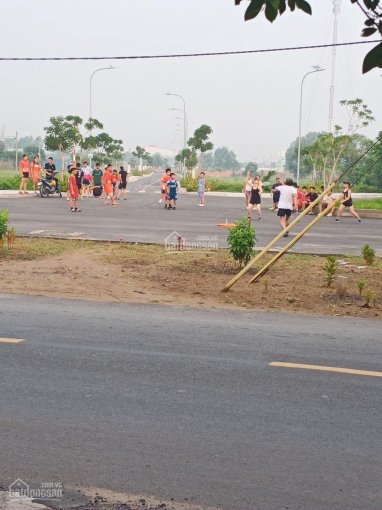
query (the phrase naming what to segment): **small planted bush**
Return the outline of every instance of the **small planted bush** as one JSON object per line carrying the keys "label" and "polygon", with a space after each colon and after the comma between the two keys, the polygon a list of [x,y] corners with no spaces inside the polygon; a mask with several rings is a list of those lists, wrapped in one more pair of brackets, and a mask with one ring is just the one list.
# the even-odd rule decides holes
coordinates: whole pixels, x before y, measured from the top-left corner
{"label": "small planted bush", "polygon": [[366,263],[372,265],[375,259],[375,251],[372,247],[367,244],[365,244],[362,249],[362,254],[364,259]]}
{"label": "small planted bush", "polygon": [[6,234],[8,229],[7,224],[8,226],[8,211],[6,210],[0,210],[0,239],[3,239]]}
{"label": "small planted bush", "polygon": [[333,256],[328,256],[327,259],[325,267],[326,277],[327,286],[330,288],[334,280],[337,270],[336,262],[336,258]]}
{"label": "small planted bush", "polygon": [[362,296],[364,290],[367,284],[367,281],[365,280],[360,280],[357,282],[358,292],[359,290],[359,295]]}
{"label": "small planted bush", "polygon": [[242,266],[248,263],[252,256],[256,240],[254,227],[249,224],[247,218],[243,218],[240,220],[235,222],[236,226],[229,230],[227,241],[230,248],[230,252],[236,262],[241,266]]}

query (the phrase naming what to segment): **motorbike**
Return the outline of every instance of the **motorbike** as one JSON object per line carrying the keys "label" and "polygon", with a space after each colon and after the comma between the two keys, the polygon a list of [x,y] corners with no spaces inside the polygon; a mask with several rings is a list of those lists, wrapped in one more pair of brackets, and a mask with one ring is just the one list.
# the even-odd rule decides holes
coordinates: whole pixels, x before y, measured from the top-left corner
{"label": "motorbike", "polygon": [[62,192],[61,192],[58,180],[55,176],[57,174],[54,174],[52,179],[47,179],[46,177],[42,177],[38,183],[38,187],[40,194],[41,198],[46,198],[50,195],[52,195],[56,194],[60,197],[62,197]]}

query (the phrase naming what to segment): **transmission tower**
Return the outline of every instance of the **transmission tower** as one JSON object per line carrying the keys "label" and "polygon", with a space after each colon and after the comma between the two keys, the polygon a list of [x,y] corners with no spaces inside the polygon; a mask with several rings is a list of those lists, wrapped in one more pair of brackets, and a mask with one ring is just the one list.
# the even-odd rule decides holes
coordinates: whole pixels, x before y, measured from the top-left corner
{"label": "transmission tower", "polygon": [[336,63],[337,49],[335,45],[337,43],[338,29],[338,23],[340,14],[341,0],[333,0],[333,36],[332,40],[333,44],[332,51],[331,79],[330,93],[329,116],[328,131],[331,132],[333,127],[333,117],[334,101],[335,79]]}

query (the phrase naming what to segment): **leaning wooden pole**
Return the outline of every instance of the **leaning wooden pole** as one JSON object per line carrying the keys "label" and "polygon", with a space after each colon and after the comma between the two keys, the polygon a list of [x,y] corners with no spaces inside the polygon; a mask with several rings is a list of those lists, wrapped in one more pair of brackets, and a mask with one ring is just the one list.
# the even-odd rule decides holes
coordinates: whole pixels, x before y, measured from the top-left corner
{"label": "leaning wooden pole", "polygon": [[297,224],[301,221],[301,219],[305,216],[323,199],[326,194],[334,188],[335,183],[328,186],[314,202],[313,202],[303,211],[283,230],[258,254],[232,279],[228,282],[226,286],[222,289],[222,292],[226,292],[244,275],[253,267],[255,263],[263,257],[284,235],[286,233]]}
{"label": "leaning wooden pole", "polygon": [[336,200],[325,209],[316,217],[301,231],[281,250],[266,264],[258,271],[250,281],[251,284],[261,278],[275,263],[278,259],[282,257],[287,251],[296,244],[298,240],[304,236],[306,232],[307,232],[315,225],[325,216],[330,212],[343,200],[343,196],[339,196]]}

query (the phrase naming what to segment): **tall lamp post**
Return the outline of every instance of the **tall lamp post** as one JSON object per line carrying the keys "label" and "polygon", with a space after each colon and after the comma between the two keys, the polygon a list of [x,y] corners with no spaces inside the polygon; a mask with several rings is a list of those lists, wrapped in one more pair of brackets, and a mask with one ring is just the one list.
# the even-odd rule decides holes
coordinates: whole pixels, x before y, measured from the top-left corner
{"label": "tall lamp post", "polygon": [[299,184],[300,176],[301,153],[301,138],[302,116],[302,108],[303,90],[303,86],[305,79],[308,75],[323,71],[326,69],[319,67],[321,66],[313,66],[314,70],[309,72],[304,75],[301,82],[300,97],[299,123],[298,149],[297,166],[297,174],[296,178],[297,184]]}
{"label": "tall lamp post", "polygon": [[[92,118],[92,83],[94,75],[98,72],[108,70],[115,69],[115,67],[110,64],[108,67],[105,67],[97,69],[92,73],[90,77],[89,88],[89,120],[93,119]],[[91,168],[91,165],[93,154],[89,154],[89,165]]]}
{"label": "tall lamp post", "polygon": [[94,70],[90,77],[89,88],[90,89],[89,92],[90,92],[89,97],[89,119],[92,119],[92,82],[93,78],[96,73],[101,71],[115,69],[115,67],[111,65],[107,66],[109,67],[105,67]]}
{"label": "tall lamp post", "polygon": [[[169,92],[165,94],[169,96],[174,96],[179,98],[182,100],[183,104],[183,148],[186,148],[187,142],[187,121],[186,108],[186,104],[185,99],[181,95]],[[184,168],[183,171],[184,173]]]}

